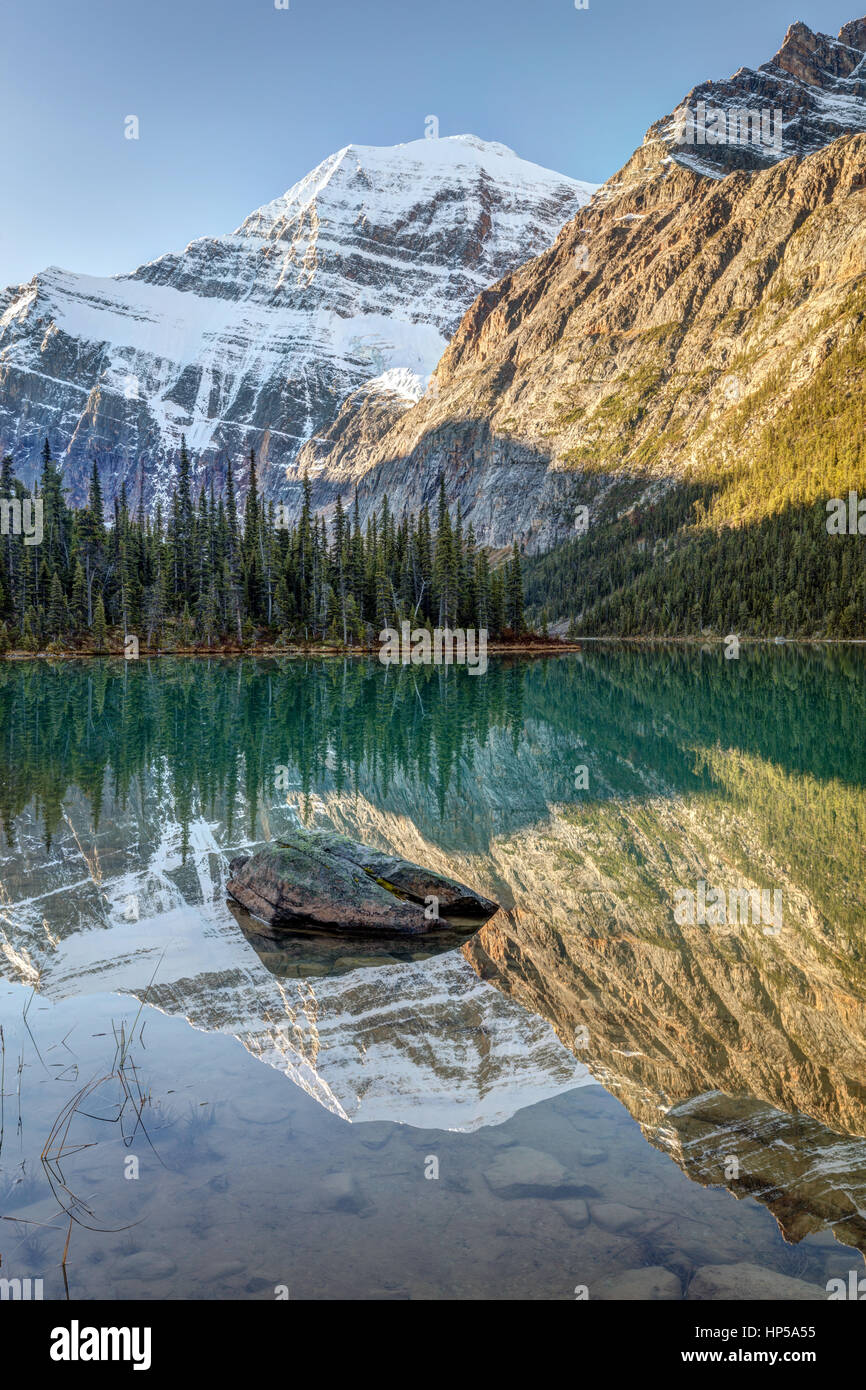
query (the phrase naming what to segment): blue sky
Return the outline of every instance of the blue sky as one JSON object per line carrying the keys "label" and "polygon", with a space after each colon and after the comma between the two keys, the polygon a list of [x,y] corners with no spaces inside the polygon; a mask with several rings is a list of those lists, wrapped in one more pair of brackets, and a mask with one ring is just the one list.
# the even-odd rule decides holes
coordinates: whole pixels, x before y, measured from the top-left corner
{"label": "blue sky", "polygon": [[[577,11],[572,0],[290,0],[286,11],[268,0],[4,0],[0,22],[0,286],[23,281],[47,264],[100,274],[124,271],[199,236],[230,231],[254,208],[278,195],[327,155],[348,143],[392,144],[422,137],[426,115],[437,114],[442,135],[470,132],[510,145],[526,158],[580,178],[602,181],[625,161],[653,119],[671,110],[694,83],[769,59],[793,19],[833,34],[859,11],[853,0],[589,0],[589,10]],[[124,118],[139,117],[139,140],[124,139]]]}

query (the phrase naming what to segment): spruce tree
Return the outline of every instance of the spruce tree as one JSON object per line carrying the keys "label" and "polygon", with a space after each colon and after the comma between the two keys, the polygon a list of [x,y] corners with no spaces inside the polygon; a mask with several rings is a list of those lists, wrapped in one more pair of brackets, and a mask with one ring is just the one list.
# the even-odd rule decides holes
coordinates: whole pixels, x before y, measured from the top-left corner
{"label": "spruce tree", "polygon": [[95,649],[98,653],[105,651],[107,638],[107,630],[106,617],[102,595],[100,592],[95,606],[92,627]]}
{"label": "spruce tree", "polygon": [[57,642],[62,636],[66,627],[66,603],[59,575],[55,569],[52,575],[49,590],[48,619],[48,629],[53,639]]}
{"label": "spruce tree", "polygon": [[525,631],[522,569],[519,549],[516,538],[513,543],[511,560],[506,569],[506,617],[508,626],[517,637]]}

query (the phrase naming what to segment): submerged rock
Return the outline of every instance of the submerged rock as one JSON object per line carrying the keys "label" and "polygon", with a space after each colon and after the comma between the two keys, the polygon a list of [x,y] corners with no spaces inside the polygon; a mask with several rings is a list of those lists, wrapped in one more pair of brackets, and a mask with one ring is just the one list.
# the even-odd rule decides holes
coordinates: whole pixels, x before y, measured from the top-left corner
{"label": "submerged rock", "polygon": [[453,930],[457,921],[478,925],[498,911],[498,905],[458,882],[396,856],[384,854],[334,833],[297,831],[291,838],[268,845],[250,856],[239,856],[231,862],[227,891],[252,914],[275,928],[309,927],[378,935],[422,935],[442,929]]}
{"label": "submerged rock", "polygon": [[687,1299],[691,1301],[758,1301],[767,1300],[790,1301],[825,1301],[827,1297],[826,1289],[780,1273],[775,1270],[744,1262],[724,1265],[706,1265],[697,1270],[688,1288]]}
{"label": "submerged rock", "polygon": [[657,1266],[628,1270],[607,1276],[592,1286],[591,1295],[594,1299],[605,1301],[679,1301],[682,1297],[682,1290],[679,1278],[667,1268]]}
{"label": "submerged rock", "polygon": [[639,1210],[623,1204],[614,1202],[600,1202],[592,1204],[591,1211],[593,1221],[604,1230],[617,1233],[632,1226],[638,1226],[642,1223],[643,1214]]}
{"label": "submerged rock", "polygon": [[584,1229],[589,1225],[590,1219],[588,1205],[584,1199],[571,1199],[558,1202],[557,1211],[567,1225],[575,1229]]}
{"label": "submerged rock", "polygon": [[595,1194],[594,1190],[577,1184],[562,1164],[551,1155],[528,1146],[516,1145],[501,1151],[484,1175],[488,1185],[497,1196],[508,1199],[527,1198],[550,1198],[573,1199]]}

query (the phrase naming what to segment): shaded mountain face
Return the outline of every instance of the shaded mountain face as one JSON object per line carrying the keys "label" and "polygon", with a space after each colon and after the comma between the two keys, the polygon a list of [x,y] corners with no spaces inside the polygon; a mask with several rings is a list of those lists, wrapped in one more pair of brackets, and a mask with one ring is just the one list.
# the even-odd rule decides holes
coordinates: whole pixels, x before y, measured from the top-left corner
{"label": "shaded mountain face", "polygon": [[[712,524],[763,518],[858,485],[860,452],[851,448],[862,412],[861,378],[866,227],[866,136],[866,109],[862,96],[865,21],[857,21],[834,41],[795,25],[772,64],[691,93],[683,106],[712,101],[722,110],[781,103],[785,119],[782,150],[749,152],[733,144],[693,147],[674,143],[670,117],[656,124],[630,161],[563,230],[553,247],[482,293],[467,312],[420,403],[391,420],[376,442],[368,413],[350,410],[330,430],[326,455],[307,444],[301,462],[325,462],[317,483],[323,501],[343,483],[347,499],[360,479],[362,508],[370,512],[386,493],[393,507],[412,510],[434,497],[440,475],[482,541],[499,548],[517,538],[531,554],[575,537],[578,508],[587,507],[587,536],[568,562],[578,568],[600,527],[664,502],[677,512],[683,484],[700,489]],[[803,444],[813,432],[835,449],[836,468],[801,467],[773,434],[787,418]],[[821,412],[811,409],[810,392],[823,402]],[[615,548],[636,548],[626,534]]]}
{"label": "shaded mountain face", "polygon": [[254,447],[259,455],[260,483],[272,499],[291,494],[298,448],[333,418],[346,396],[372,379],[405,407],[418,397],[465,308],[483,287],[551,243],[562,225],[588,200],[593,188],[521,160],[504,146],[461,135],[386,148],[349,146],[329,158],[283,196],[252,213],[232,235],[196,240],[185,249],[115,278],[86,277],[52,267],[0,297],[0,451],[12,452],[19,477],[32,480],[45,435],[61,462],[73,505],[85,500],[92,460],[96,458],[108,501],[125,481],[130,499],[168,500],[182,433],[202,470],[209,464],[218,484],[228,456],[238,463]]}

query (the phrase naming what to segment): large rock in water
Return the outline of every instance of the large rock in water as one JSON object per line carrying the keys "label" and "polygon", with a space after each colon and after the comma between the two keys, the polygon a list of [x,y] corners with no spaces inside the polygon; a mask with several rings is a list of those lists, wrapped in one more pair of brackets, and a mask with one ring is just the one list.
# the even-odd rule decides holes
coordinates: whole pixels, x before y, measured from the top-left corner
{"label": "large rock in water", "polygon": [[423,935],[467,918],[478,925],[496,913],[499,906],[462,884],[396,856],[387,855],[330,832],[297,832],[290,839],[273,843],[249,856],[239,856],[231,862],[227,891],[250,912],[273,927],[312,927],[367,934]]}

